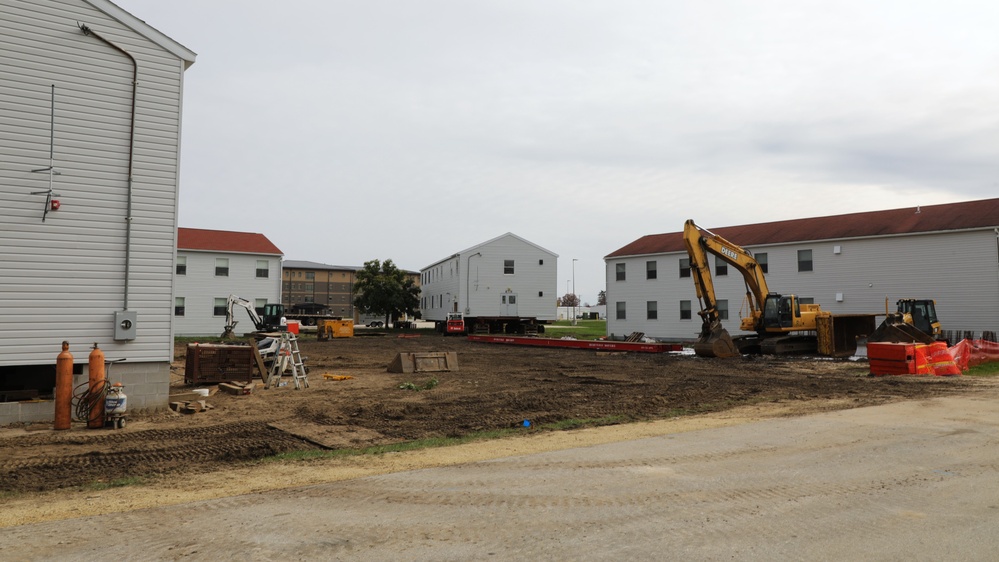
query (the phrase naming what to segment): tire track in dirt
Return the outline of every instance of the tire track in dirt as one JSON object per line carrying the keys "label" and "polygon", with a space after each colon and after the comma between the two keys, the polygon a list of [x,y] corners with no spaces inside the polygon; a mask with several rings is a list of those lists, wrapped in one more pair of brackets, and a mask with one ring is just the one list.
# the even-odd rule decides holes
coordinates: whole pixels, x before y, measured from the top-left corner
{"label": "tire track in dirt", "polygon": [[230,424],[161,430],[125,431],[65,440],[59,453],[42,456],[26,456],[22,451],[30,451],[30,442],[13,439],[0,440],[0,449],[10,446],[10,454],[0,460],[0,491],[25,489],[25,482],[37,482],[45,488],[77,486],[97,481],[110,481],[121,478],[160,475],[177,470],[197,469],[200,463],[249,461],[288,451],[316,449],[313,444],[268,426],[266,422],[239,422]]}

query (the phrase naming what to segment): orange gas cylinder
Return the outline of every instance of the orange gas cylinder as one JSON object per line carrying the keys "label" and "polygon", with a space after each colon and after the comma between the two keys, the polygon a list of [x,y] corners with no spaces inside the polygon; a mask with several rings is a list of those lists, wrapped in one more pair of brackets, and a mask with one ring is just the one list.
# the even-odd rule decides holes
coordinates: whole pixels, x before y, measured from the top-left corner
{"label": "orange gas cylinder", "polygon": [[89,356],[89,393],[92,398],[91,407],[88,418],[88,428],[103,428],[105,424],[104,404],[105,370],[105,357],[103,352],[98,348],[98,344],[95,341],[93,349]]}
{"label": "orange gas cylinder", "polygon": [[59,430],[70,429],[72,414],[72,404],[73,357],[69,350],[69,343],[65,341],[62,344],[62,352],[57,356],[56,373],[55,402],[55,416],[54,429]]}

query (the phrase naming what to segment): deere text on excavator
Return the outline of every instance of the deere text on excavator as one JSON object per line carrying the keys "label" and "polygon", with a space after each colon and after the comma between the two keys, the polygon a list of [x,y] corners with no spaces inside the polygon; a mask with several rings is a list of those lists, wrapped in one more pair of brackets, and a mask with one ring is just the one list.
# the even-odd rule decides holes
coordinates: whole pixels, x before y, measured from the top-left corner
{"label": "deere text on excavator", "polygon": [[[839,325],[834,325],[834,316],[816,304],[802,303],[795,294],[783,295],[770,292],[762,266],[749,251],[695,224],[691,219],[685,222],[684,239],[690,262],[690,268],[700,306],[702,328],[694,346],[695,354],[704,357],[733,357],[745,353],[759,352],[771,354],[805,353],[818,351],[821,331],[829,355],[856,348],[855,336],[873,332],[873,315],[840,315]],[[733,338],[722,325],[708,254],[713,254],[738,270],[745,281],[749,313],[741,319],[740,329],[755,334]]]}

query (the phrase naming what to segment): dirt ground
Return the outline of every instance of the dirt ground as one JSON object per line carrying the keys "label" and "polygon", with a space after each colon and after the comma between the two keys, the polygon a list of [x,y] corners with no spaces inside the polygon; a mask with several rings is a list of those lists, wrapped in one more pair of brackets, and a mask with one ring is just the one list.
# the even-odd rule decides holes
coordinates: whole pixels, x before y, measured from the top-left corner
{"label": "dirt ground", "polygon": [[[189,414],[170,412],[131,416],[124,430],[92,430],[77,422],[69,431],[52,431],[50,423],[0,428],[0,495],[10,507],[0,526],[47,519],[234,494],[339,478],[332,473],[337,466],[351,474],[364,473],[365,462],[390,472],[389,457],[402,461],[402,468],[422,467],[416,459],[422,455],[432,465],[448,454],[437,448],[411,456],[400,454],[262,464],[250,462],[282,452],[364,447],[437,437],[456,437],[489,430],[512,429],[524,435],[525,453],[559,434],[578,444],[578,436],[603,430],[610,440],[639,437],[651,430],[648,424],[624,422],[695,420],[698,427],[739,416],[755,418],[864,406],[966,392],[992,382],[963,377],[870,377],[866,361],[807,358],[745,357],[738,359],[706,359],[684,354],[609,353],[477,343],[427,334],[409,338],[392,333],[320,342],[305,334],[299,340],[309,370],[309,389],[295,390],[289,375],[285,386],[265,390],[259,382],[252,395],[238,396],[220,393],[211,385],[210,410]],[[386,372],[398,352],[454,351],[458,357],[458,372],[399,374]],[[185,346],[177,346],[171,385],[175,400],[195,400],[183,379]],[[600,430],[548,432],[551,423],[582,419],[587,426],[614,425]],[[134,485],[115,489],[113,498],[103,498],[94,483],[113,483],[130,478]],[[67,493],[95,500],[91,509],[78,504],[54,507]],[[485,448],[518,455],[517,439],[503,439]],[[324,374],[350,376],[345,380],[325,379]]]}

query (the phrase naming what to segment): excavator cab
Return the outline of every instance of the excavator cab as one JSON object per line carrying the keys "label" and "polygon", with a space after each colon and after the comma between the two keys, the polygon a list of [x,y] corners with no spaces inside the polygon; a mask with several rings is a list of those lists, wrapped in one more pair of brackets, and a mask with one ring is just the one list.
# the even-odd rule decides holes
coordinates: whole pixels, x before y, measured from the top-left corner
{"label": "excavator cab", "polygon": [[280,330],[281,326],[281,318],[284,316],[283,305],[278,303],[266,303],[263,309],[263,313],[261,316],[261,325],[257,326],[257,330],[266,331]]}
{"label": "excavator cab", "polygon": [[794,295],[788,295],[786,296],[774,293],[770,293],[765,297],[763,309],[763,327],[765,331],[781,331],[793,327],[795,317],[800,317],[800,308],[797,300]]}

